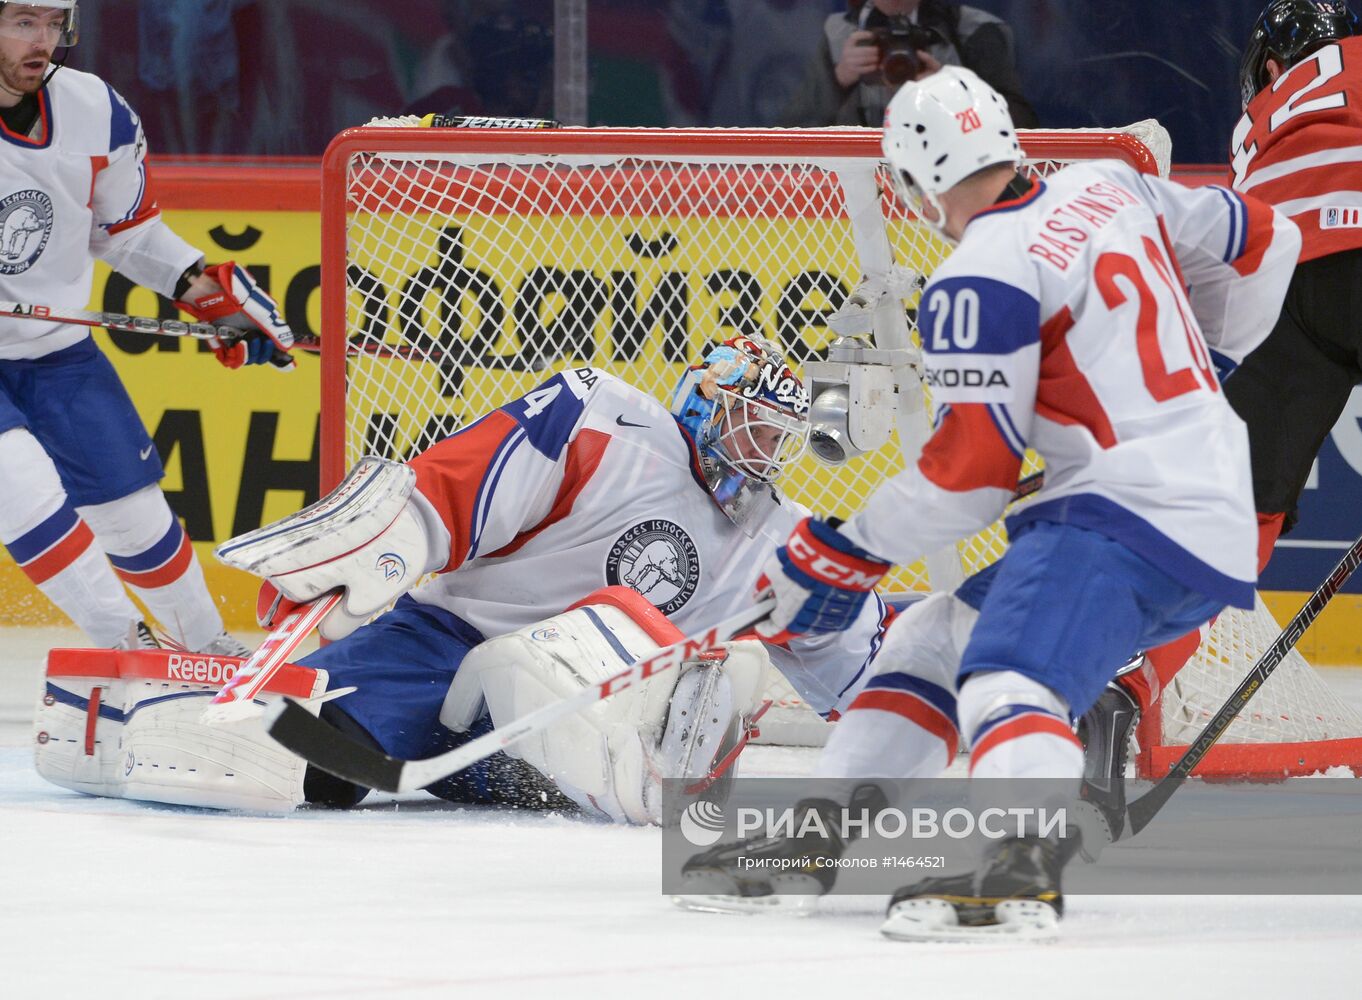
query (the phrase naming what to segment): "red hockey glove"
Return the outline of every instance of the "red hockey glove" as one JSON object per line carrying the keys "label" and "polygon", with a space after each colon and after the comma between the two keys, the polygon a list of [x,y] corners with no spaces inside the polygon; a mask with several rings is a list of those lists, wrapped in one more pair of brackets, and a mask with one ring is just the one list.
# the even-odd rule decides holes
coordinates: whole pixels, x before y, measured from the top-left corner
{"label": "red hockey glove", "polygon": [[221,291],[203,294],[189,301],[179,301],[175,304],[202,322],[237,327],[243,331],[241,338],[230,343],[209,341],[218,360],[227,367],[234,369],[246,364],[268,363],[277,368],[290,369],[296,366],[289,353],[294,341],[291,329],[284,321],[275,300],[259,286],[247,270],[231,261],[205,268],[204,273],[221,285]]}

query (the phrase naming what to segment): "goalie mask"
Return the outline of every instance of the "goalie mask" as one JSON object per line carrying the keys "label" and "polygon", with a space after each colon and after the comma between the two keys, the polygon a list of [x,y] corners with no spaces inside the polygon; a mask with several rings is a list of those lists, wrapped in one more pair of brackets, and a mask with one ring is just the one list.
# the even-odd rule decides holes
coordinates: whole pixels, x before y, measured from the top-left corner
{"label": "goalie mask", "polygon": [[695,445],[703,478],[719,507],[740,527],[746,529],[775,498],[772,487],[786,468],[801,457],[808,443],[809,393],[775,346],[758,338],[738,337],[712,350],[701,364],[687,370],[673,396],[671,411]]}
{"label": "goalie mask", "polygon": [[[58,49],[74,46],[78,39],[78,10],[76,0],[32,0],[28,3],[0,2],[0,35],[30,42],[44,42],[50,40]],[[64,11],[62,17],[58,19],[51,15],[53,11]]]}
{"label": "goalie mask", "polygon": [[[938,196],[985,167],[1005,163],[1020,165],[1023,155],[1005,102],[997,92],[969,69],[948,65],[920,81],[907,83],[896,92],[886,111],[882,144],[897,195],[925,224],[943,238],[946,218]],[[922,211],[929,205],[936,218],[928,220]]]}
{"label": "goalie mask", "polygon": [[1272,0],[1258,17],[1240,66],[1240,80],[1242,104],[1246,108],[1259,91],[1270,83],[1266,69],[1266,61],[1271,56],[1288,69],[1307,56],[1328,43],[1357,34],[1362,28],[1359,16],[1351,10],[1345,0]]}

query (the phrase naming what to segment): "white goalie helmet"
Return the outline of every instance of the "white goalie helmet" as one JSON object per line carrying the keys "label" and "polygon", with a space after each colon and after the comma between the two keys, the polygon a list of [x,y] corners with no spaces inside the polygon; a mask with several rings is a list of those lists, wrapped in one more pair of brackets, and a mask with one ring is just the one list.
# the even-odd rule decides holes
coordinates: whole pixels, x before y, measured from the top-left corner
{"label": "white goalie helmet", "polygon": [[30,0],[26,3],[0,2],[0,35],[27,41],[39,41],[52,29],[36,18],[27,18],[22,15],[39,13],[44,9],[54,9],[66,12],[55,33],[55,46],[64,48],[74,46],[78,39],[78,13],[77,0]]}
{"label": "white goalie helmet", "polygon": [[[891,166],[895,188],[901,199],[928,226],[944,237],[945,215],[938,196],[986,166],[1003,163],[1021,164],[1023,154],[1004,98],[969,69],[947,65],[922,80],[907,83],[895,94],[886,111],[882,143],[883,151]],[[923,205],[930,206],[936,218],[929,220],[922,214]]]}
{"label": "white goalie helmet", "polygon": [[694,444],[701,473],[717,504],[733,522],[746,531],[774,497],[771,487],[806,450],[810,433],[808,391],[776,345],[757,336],[739,336],[712,349],[700,364],[687,369],[673,395],[670,410]]}

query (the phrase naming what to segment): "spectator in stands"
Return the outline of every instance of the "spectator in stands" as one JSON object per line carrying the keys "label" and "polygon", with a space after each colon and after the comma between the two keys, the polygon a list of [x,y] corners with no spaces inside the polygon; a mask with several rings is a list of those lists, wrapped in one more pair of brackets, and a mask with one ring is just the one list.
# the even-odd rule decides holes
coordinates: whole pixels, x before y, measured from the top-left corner
{"label": "spectator in stands", "polygon": [[[1036,127],[1038,117],[1022,93],[1015,65],[1012,31],[1003,20],[976,8],[943,0],[849,0],[847,13],[830,15],[824,23],[824,36],[801,86],[781,117],[782,126],[864,125],[880,127],[888,101],[905,79],[895,79],[882,56],[896,46],[911,43],[921,66],[912,78],[919,78],[945,65],[962,65],[974,71],[1004,97],[1017,127]],[[877,37],[888,42],[876,45]]]}

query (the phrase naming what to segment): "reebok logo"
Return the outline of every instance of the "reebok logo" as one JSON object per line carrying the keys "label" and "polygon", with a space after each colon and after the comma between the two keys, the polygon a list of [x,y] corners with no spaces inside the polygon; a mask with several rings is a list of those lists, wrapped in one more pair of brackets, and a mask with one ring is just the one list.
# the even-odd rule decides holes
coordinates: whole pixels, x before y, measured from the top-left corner
{"label": "reebok logo", "polygon": [[225,685],[236,673],[240,663],[224,662],[212,657],[202,658],[171,654],[167,660],[166,671],[167,679],[219,685]]}

